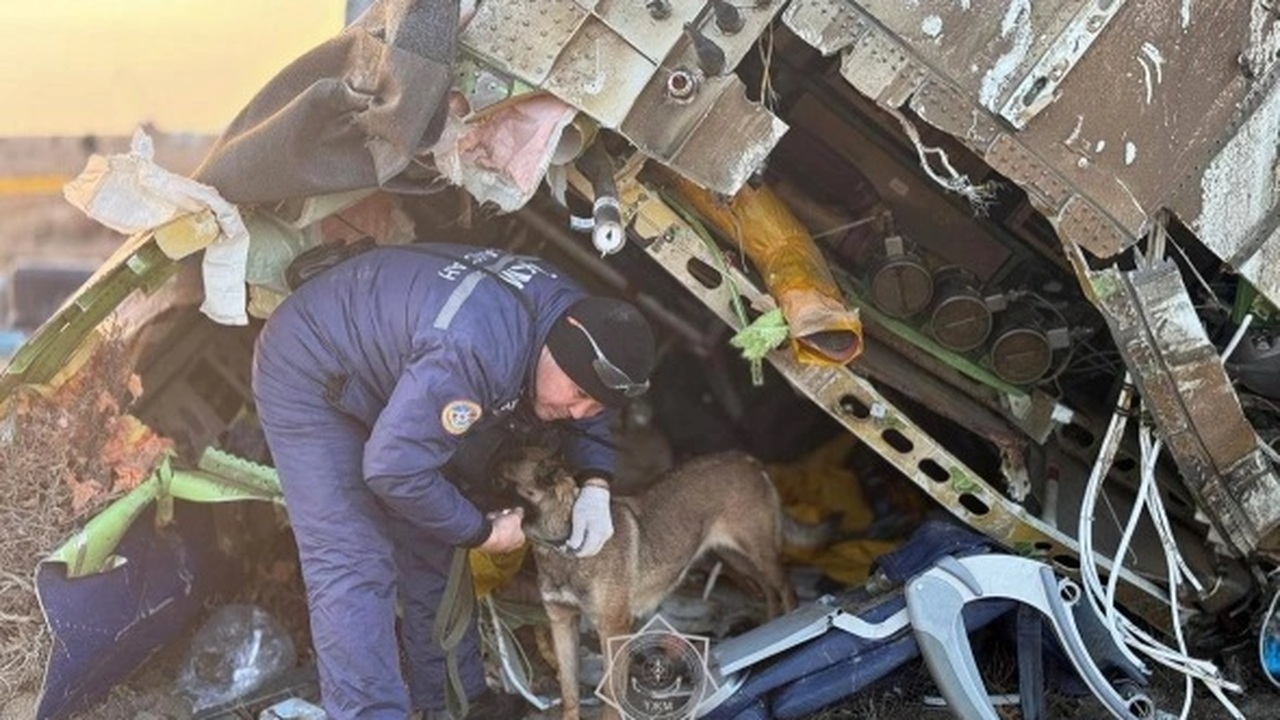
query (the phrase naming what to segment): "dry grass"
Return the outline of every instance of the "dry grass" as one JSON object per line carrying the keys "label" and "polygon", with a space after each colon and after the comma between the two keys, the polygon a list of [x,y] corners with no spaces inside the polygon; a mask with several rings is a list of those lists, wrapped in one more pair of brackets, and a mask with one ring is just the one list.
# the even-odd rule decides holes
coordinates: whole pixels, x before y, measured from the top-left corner
{"label": "dry grass", "polygon": [[83,520],[142,480],[160,454],[166,450],[166,444],[124,413],[129,403],[140,393],[125,342],[117,338],[107,338],[74,377],[48,396],[25,387],[6,403],[0,425],[0,496],[6,499],[0,506],[0,661],[0,697],[12,697],[23,691],[33,691],[38,685],[49,646],[47,630],[35,596],[34,571],[38,563],[65,540]]}

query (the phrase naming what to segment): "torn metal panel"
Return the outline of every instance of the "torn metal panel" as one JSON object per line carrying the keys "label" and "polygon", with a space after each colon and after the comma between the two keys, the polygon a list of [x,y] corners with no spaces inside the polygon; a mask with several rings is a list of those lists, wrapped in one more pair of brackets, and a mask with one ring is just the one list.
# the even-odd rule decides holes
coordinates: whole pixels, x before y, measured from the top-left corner
{"label": "torn metal panel", "polygon": [[1127,234],[1106,215],[1093,204],[1079,196],[1073,196],[1065,205],[1058,215],[1050,218],[1061,237],[1080,246],[1101,257],[1109,257],[1119,253],[1134,242],[1135,238]]}
{"label": "torn metal panel", "polygon": [[1189,4],[1180,9],[1160,0],[1129,0],[1060,86],[1058,100],[1043,109],[1016,137],[1067,180],[1076,191],[1110,217],[1131,240],[1146,234],[1153,211],[1171,204],[1184,185],[1199,185],[1199,177],[1218,143],[1230,135],[1239,103],[1248,96],[1252,82],[1243,76],[1236,57],[1250,42],[1249,0]]}
{"label": "torn metal panel", "polygon": [[835,54],[855,41],[868,27],[866,17],[853,11],[845,0],[804,0],[790,3],[783,15],[783,20],[790,29],[825,56]]}
{"label": "torn metal panel", "polygon": [[[766,359],[799,391],[884,458],[963,522],[1014,550],[1053,561],[1066,571],[1076,566],[1078,547],[1073,538],[1030,515],[932,438],[866,380],[845,367],[819,367],[800,364],[788,350],[770,352]],[[704,240],[654,194],[629,179],[620,183],[619,190],[647,253],[706,306],[732,327],[740,326],[731,306],[735,293],[760,312],[769,309],[774,302],[739,271],[726,267],[714,256]],[[1122,569],[1124,602],[1150,617],[1165,617],[1168,608],[1156,587],[1128,569]]]}
{"label": "torn metal panel", "polygon": [[1051,215],[1065,205],[1072,195],[1071,188],[1060,175],[1009,135],[1000,134],[991,145],[986,157],[991,166],[1017,183],[1026,190],[1035,204],[1044,212]]}
{"label": "torn metal panel", "polygon": [[599,0],[594,12],[597,16],[655,64],[661,63],[684,35],[683,29],[684,23],[695,22],[704,4],[699,0],[672,0],[670,14],[666,19],[655,19],[644,2],[636,0]]}
{"label": "torn metal panel", "polygon": [[[670,15],[656,20],[641,2],[615,0],[580,2],[570,0],[487,0],[460,38],[466,49],[498,69],[548,91],[598,121],[604,127],[616,130],[646,153],[712,191],[731,196],[758,170],[787,127],[759,104],[747,100],[741,81],[729,71],[747,54],[783,4],[774,2],[734,6],[741,18],[741,27],[722,28],[706,0],[673,0]],[[724,52],[726,74],[708,77],[683,29],[688,23]]]}
{"label": "torn metal panel", "polygon": [[[668,65],[655,74],[636,100],[635,106],[640,111],[632,113],[623,123],[619,130],[649,156],[665,161],[670,160],[720,99],[731,84],[741,85],[741,81],[734,75],[708,78],[699,77],[695,66],[678,61]],[[669,90],[670,83],[688,83],[691,89],[687,97],[680,99],[671,97]]]}
{"label": "torn metal panel", "polygon": [[1280,93],[1272,87],[1265,100],[1209,163],[1197,187],[1189,188],[1188,196],[1178,208],[1199,206],[1196,215],[1184,216],[1203,243],[1246,278],[1274,304],[1280,305],[1280,198],[1280,142]]}
{"label": "torn metal panel", "polygon": [[760,105],[747,99],[744,85],[735,77],[671,160],[669,166],[707,189],[727,195],[733,194],[760,168],[787,128],[786,124]]}
{"label": "torn metal panel", "polygon": [[[1033,2],[1016,0],[995,3],[871,0],[846,3],[859,36],[837,37],[833,25],[819,26],[811,19],[827,4],[821,0],[796,0],[784,18],[806,18],[792,29],[823,51],[848,46],[844,74],[853,86],[884,105],[902,101],[903,68],[927,67],[927,76],[910,102],[920,116],[963,141],[995,166],[1010,155],[988,156],[994,140],[990,123],[1005,127],[1022,154],[1036,158],[1096,215],[1104,216],[1119,232],[1098,234],[1100,245],[1084,244],[1094,254],[1107,258],[1131,245],[1149,229],[1151,214],[1163,206],[1207,228],[1222,222],[1211,181],[1202,193],[1202,175],[1216,155],[1229,167],[1231,151],[1218,152],[1222,143],[1233,142],[1244,148],[1264,136],[1276,101],[1262,102],[1280,43],[1280,29],[1260,3],[1242,0],[1174,5],[1158,0]],[[1265,225],[1237,234],[1261,247],[1275,228]],[[1230,140],[1255,107],[1262,108],[1256,129],[1243,128],[1237,141]],[[858,48],[887,47],[894,51],[874,58]],[[1261,260],[1249,269],[1254,276],[1265,275]],[[1275,277],[1258,283],[1275,294]],[[1240,245],[1227,240],[1224,259]],[[1233,237],[1234,226],[1224,226],[1218,235]],[[1046,210],[1051,215],[1063,205],[1050,201]],[[1261,170],[1264,159],[1247,165]]]}
{"label": "torn metal panel", "polygon": [[1090,274],[1088,279],[1144,399],[1145,407],[1152,415],[1200,508],[1208,513],[1227,541],[1244,554],[1268,549],[1277,544],[1273,534],[1280,526],[1280,480],[1258,447],[1259,440],[1245,417],[1216,349],[1208,339],[1188,297],[1176,265],[1166,260],[1150,269],[1124,272],[1112,268]]}
{"label": "torn metal panel", "polygon": [[883,32],[869,32],[860,35],[850,46],[842,57],[841,74],[849,83],[863,94],[881,104],[893,107],[900,105],[929,77],[925,66],[914,58],[907,48]]}
{"label": "torn metal panel", "polygon": [[[1012,91],[999,110],[999,114],[1016,128],[1023,128],[1032,117],[1057,98],[1057,88],[1124,4],[1126,0],[1088,0],[1081,4],[1063,30]],[[1003,34],[1011,14],[1007,13],[1001,29]]]}
{"label": "torn metal panel", "polygon": [[975,107],[954,87],[933,77],[926,80],[912,97],[910,103],[911,110],[927,123],[957,138],[982,155],[1003,134],[1001,126],[988,114]]}
{"label": "torn metal panel", "polygon": [[891,34],[905,42],[924,63],[951,76],[951,80],[970,93],[975,92],[980,104],[995,115],[1011,100],[1027,93],[1021,87],[1037,68],[1042,57],[1053,55],[1080,15],[1096,4],[1091,0],[1009,0],[1005,2],[932,2],[904,3],[899,0],[862,0],[858,4]]}
{"label": "torn metal panel", "polygon": [[596,17],[588,17],[562,50],[542,86],[567,102],[589,114],[606,127],[615,128],[620,126],[643,88],[657,70],[657,66]]}

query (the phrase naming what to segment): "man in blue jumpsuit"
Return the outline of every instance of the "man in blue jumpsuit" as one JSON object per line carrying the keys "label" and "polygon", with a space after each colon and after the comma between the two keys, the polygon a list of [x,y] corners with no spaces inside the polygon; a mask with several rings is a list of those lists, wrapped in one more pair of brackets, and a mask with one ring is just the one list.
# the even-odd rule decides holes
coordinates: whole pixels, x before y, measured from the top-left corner
{"label": "man in blue jumpsuit", "polygon": [[[281,482],[301,561],[325,709],[331,718],[407,718],[415,710],[440,711],[445,699],[444,656],[430,637],[454,547],[475,547],[500,553],[523,544],[519,513],[484,515],[441,472],[476,424],[519,409],[543,422],[565,421],[575,427],[565,451],[582,484],[567,549],[582,556],[594,555],[613,532],[608,507],[613,450],[605,441],[609,422],[603,411],[645,391],[654,362],[653,335],[643,317],[627,302],[590,296],[561,271],[539,259],[483,248],[434,243],[374,249],[349,259],[307,281],[276,309],[258,340],[252,381],[257,407]],[[487,692],[474,623],[458,648],[460,675],[474,717],[492,716],[503,697]],[[402,679],[394,618],[399,597],[408,679]]]}

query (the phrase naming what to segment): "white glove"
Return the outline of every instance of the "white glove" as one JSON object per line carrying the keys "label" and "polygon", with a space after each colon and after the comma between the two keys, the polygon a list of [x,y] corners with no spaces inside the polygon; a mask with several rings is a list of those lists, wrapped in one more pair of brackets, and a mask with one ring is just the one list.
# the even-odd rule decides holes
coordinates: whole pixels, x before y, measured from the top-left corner
{"label": "white glove", "polygon": [[588,484],[581,488],[573,506],[570,538],[565,543],[564,549],[579,558],[595,556],[614,532],[610,509],[610,492],[608,488],[597,484]]}

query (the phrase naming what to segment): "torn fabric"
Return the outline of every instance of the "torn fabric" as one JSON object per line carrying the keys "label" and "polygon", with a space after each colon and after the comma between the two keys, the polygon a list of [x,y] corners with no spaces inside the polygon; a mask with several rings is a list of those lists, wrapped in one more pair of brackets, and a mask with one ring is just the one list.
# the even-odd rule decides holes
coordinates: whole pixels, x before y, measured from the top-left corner
{"label": "torn fabric", "polygon": [[132,138],[130,153],[107,156],[92,155],[82,173],[64,187],[64,196],[73,205],[95,220],[117,231],[130,235],[154,229],[179,217],[208,209],[213,212],[221,235],[205,248],[202,267],[205,290],[201,311],[217,323],[228,325],[245,325],[248,321],[246,313],[245,277],[249,235],[237,208],[228,202],[212,187],[168,171],[155,164],[153,141],[140,128]]}
{"label": "torn fabric", "polygon": [[447,94],[452,84],[459,14],[458,0],[381,0],[341,33],[298,58],[267,83],[230,124],[192,177],[217,188],[223,196],[236,203],[265,203],[378,186],[403,192],[425,192],[430,178],[413,162],[416,154],[433,144],[443,128]]}

